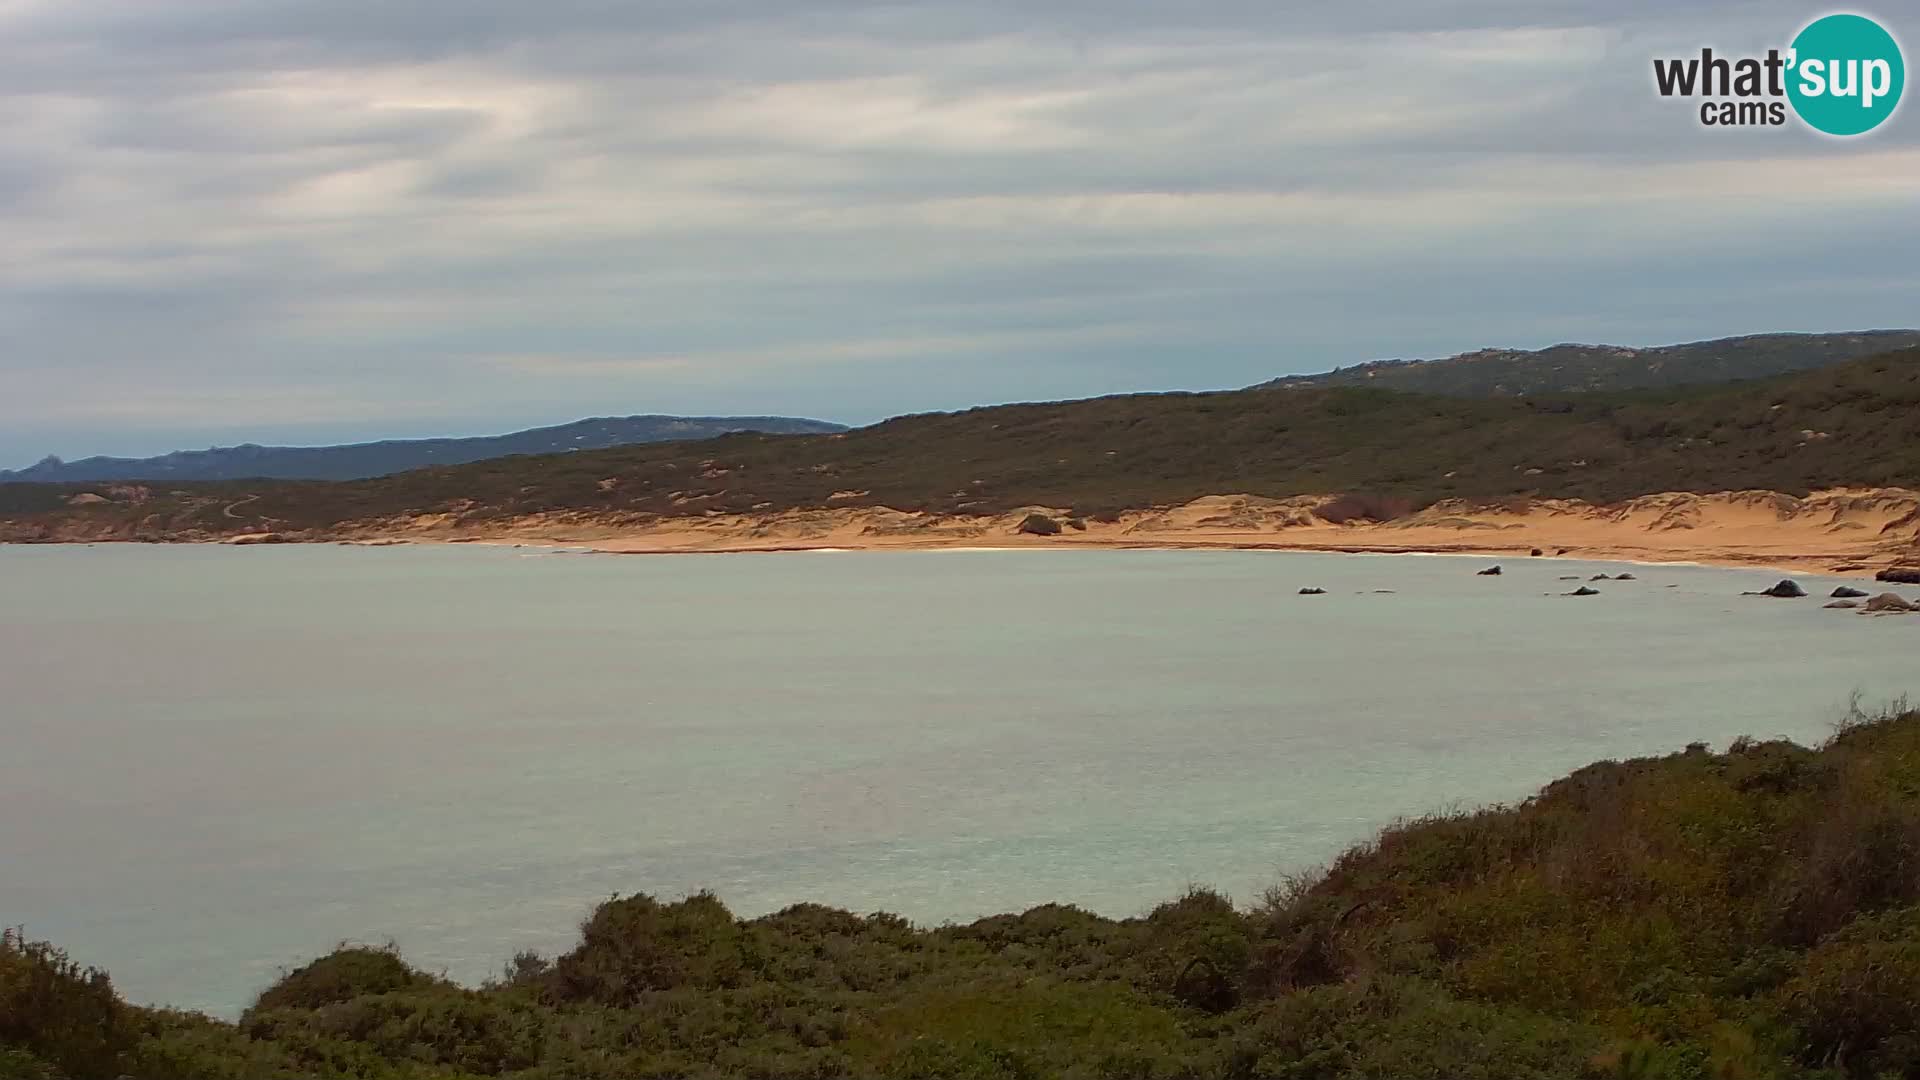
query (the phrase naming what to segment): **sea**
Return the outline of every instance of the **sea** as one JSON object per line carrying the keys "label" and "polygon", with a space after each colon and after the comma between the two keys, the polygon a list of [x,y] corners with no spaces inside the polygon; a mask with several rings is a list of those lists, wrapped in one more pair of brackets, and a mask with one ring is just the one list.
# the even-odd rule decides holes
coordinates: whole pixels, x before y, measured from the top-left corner
{"label": "sea", "polygon": [[[1820,742],[1856,701],[1868,709],[1920,688],[1920,617],[1871,618],[1821,607],[1839,579],[1799,576],[1810,599],[1755,598],[1780,572],[1527,558],[1307,554],[1259,551],[951,551],[622,556],[485,545],[390,546],[0,546],[0,921],[107,970],[129,999],[234,1016],[281,973],[343,942],[394,943],[419,968],[477,985],[519,950],[565,951],[591,907],[617,893],[674,898],[707,888],[745,917],[808,901],[938,925],[1055,901],[1129,917],[1200,883],[1249,903],[1284,875],[1308,871],[1397,819],[1520,800],[1572,768],[1746,736]],[[1587,597],[1562,596],[1597,574],[1621,574]]]}

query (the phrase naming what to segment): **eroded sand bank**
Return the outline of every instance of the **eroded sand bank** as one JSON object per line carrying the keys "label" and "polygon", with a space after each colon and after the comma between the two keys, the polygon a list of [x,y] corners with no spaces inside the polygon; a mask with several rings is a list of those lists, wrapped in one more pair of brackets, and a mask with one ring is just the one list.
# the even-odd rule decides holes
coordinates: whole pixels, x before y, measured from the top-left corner
{"label": "eroded sand bank", "polygon": [[[1772,492],[1664,493],[1604,506],[1569,500],[1538,500],[1514,505],[1444,502],[1393,521],[1334,524],[1316,515],[1326,496],[1274,499],[1243,495],[1208,496],[1180,506],[1121,514],[1117,520],[1074,522],[1066,509],[1038,506],[986,517],[903,512],[882,507],[813,509],[767,514],[660,517],[558,514],[467,524],[445,514],[368,523],[336,538],[366,541],[496,542],[569,546],[616,553],[744,552],[825,549],[922,549],[972,547],[1097,548],[1183,547],[1386,552],[1480,553],[1499,556],[1553,555],[1606,560],[1754,565],[1867,576],[1885,566],[1920,564],[1920,492],[1898,489],[1824,491],[1801,499]],[[1018,529],[1029,513],[1041,513],[1066,525],[1057,536],[1033,536]]]}

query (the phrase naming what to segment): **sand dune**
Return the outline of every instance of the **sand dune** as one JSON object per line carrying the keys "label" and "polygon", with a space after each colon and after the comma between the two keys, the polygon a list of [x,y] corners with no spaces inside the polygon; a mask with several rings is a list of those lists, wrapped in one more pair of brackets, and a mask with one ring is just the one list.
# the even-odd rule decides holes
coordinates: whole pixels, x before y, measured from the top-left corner
{"label": "sand dune", "polygon": [[1070,522],[1066,509],[1037,506],[994,516],[961,516],[908,512],[879,507],[824,508],[765,514],[666,517],[559,514],[466,525],[444,515],[369,523],[343,538],[556,544],[620,553],[735,552],[823,549],[913,549],[967,547],[1100,548],[1158,547],[1287,549],[1331,551],[1483,553],[1496,556],[1525,556],[1537,549],[1548,555],[1647,562],[1683,561],[1869,575],[1887,565],[1920,563],[1920,493],[1902,489],[1838,489],[1799,498],[1770,491],[1654,494],[1607,506],[1553,499],[1497,504],[1449,500],[1388,522],[1331,523],[1315,515],[1325,495],[1276,499],[1245,495],[1207,496],[1182,505],[1123,514],[1114,520],[1087,520],[1047,538],[1022,534],[1017,527],[1030,511]]}

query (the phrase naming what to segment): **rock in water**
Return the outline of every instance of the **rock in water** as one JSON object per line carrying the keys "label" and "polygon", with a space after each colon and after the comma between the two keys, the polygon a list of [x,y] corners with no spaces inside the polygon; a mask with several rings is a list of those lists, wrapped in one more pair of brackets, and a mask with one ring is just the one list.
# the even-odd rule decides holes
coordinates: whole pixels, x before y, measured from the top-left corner
{"label": "rock in water", "polygon": [[1498,576],[1502,574],[1502,566],[1495,565],[1477,572],[1478,576]]}
{"label": "rock in water", "polygon": [[1876,580],[1886,582],[1909,584],[1920,584],[1920,567],[1892,567],[1883,570],[1876,574]]}
{"label": "rock in water", "polygon": [[1633,581],[1638,579],[1633,574],[1624,572],[1614,576],[1613,580],[1620,581]]}
{"label": "rock in water", "polygon": [[1584,585],[1569,593],[1563,595],[1572,596],[1586,596],[1599,595],[1599,590]]}
{"label": "rock in water", "polygon": [[1779,598],[1799,598],[1807,595],[1804,589],[1791,579],[1782,579],[1779,583],[1757,594]]}
{"label": "rock in water", "polygon": [[1920,610],[1920,606],[1894,593],[1883,593],[1867,601],[1864,607],[1864,611],[1879,613],[1911,612]]}
{"label": "rock in water", "polygon": [[1322,588],[1316,587],[1304,587],[1299,590],[1299,595],[1324,595],[1326,591]]}
{"label": "rock in water", "polygon": [[1852,609],[1860,607],[1858,600],[1846,599],[1832,601],[1823,607],[1830,609]]}
{"label": "rock in water", "polygon": [[1587,580],[1592,581],[1601,581],[1610,580],[1609,575],[1602,573],[1600,574],[1594,575]]}
{"label": "rock in water", "polygon": [[1831,597],[1841,599],[1864,598],[1870,595],[1863,590],[1847,586],[1839,586],[1831,593]]}

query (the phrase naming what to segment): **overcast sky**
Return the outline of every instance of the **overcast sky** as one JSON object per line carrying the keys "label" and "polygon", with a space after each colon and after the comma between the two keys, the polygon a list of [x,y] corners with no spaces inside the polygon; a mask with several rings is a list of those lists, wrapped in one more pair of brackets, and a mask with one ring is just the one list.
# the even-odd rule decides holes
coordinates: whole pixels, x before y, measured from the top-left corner
{"label": "overcast sky", "polygon": [[825,0],[0,0],[0,468],[49,454],[150,453],[203,445],[486,433],[604,413],[785,413],[861,423],[894,413],[1128,390],[1226,387],[1368,359],[1575,340],[1649,344],[1750,332],[1920,324],[1920,130],[1911,104],[1880,133],[1843,144],[1796,127],[1706,131],[1690,106],[1654,96],[1650,58],[1781,46],[1820,8],[1751,0],[1472,0],[1289,4],[1268,0],[952,0],[884,5]]}

